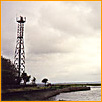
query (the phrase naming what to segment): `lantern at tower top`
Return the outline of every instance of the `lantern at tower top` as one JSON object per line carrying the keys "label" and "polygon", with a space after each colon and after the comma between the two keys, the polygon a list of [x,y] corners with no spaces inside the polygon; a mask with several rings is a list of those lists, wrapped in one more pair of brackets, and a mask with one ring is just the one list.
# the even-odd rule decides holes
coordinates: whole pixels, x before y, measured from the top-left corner
{"label": "lantern at tower top", "polygon": [[18,23],[25,23],[26,21],[26,17],[25,17],[19,16],[21,17],[17,17],[16,20]]}

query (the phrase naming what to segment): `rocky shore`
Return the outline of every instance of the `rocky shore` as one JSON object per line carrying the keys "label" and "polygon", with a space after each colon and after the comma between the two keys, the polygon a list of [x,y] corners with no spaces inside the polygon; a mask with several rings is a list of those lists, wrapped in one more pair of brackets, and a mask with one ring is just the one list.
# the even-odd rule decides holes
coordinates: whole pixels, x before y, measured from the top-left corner
{"label": "rocky shore", "polygon": [[45,100],[51,97],[59,94],[64,92],[68,92],[79,91],[90,90],[90,87],[66,87],[68,88],[56,89],[48,89],[36,90],[22,91],[8,92],[2,93],[2,101],[40,101]]}

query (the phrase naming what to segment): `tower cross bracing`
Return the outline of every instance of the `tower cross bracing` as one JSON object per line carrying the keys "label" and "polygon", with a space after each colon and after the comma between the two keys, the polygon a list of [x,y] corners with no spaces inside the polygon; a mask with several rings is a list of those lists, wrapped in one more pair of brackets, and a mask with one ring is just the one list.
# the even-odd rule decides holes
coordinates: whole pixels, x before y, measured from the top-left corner
{"label": "tower cross bracing", "polygon": [[19,16],[21,17],[18,18],[17,16],[16,21],[18,22],[17,33],[17,38],[15,51],[14,62],[15,68],[17,69],[18,75],[16,76],[20,77],[23,72],[25,72],[25,57],[24,44],[24,40],[23,36],[24,32],[24,24],[26,21],[26,17]]}

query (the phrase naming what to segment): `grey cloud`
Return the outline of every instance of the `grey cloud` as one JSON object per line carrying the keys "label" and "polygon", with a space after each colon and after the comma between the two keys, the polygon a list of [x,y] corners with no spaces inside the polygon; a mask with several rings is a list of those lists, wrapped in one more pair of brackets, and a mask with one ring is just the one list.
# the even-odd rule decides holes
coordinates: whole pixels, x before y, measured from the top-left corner
{"label": "grey cloud", "polygon": [[[41,10],[41,14],[40,23],[44,25],[44,24],[54,27],[54,29],[56,29],[60,30],[64,32],[67,32],[67,34],[75,34],[73,35],[78,34],[76,35],[83,34],[88,34],[88,35],[92,33],[92,30],[94,33],[94,29],[96,25],[100,30],[100,23],[101,25],[100,20],[101,20],[99,14],[100,16],[100,13],[101,9],[97,9],[95,8],[99,8],[97,7],[91,6],[93,7],[86,5],[81,5],[79,2],[79,5],[71,6],[67,6],[63,5],[60,3],[54,3],[52,7],[49,3],[49,9],[48,6],[43,7]],[[75,7],[79,8],[79,11],[77,11]],[[92,9],[91,11],[89,10]],[[97,18],[96,16],[97,13]],[[86,4],[88,4],[87,2]],[[100,8],[100,4],[99,7]],[[91,27],[90,25],[91,23]],[[74,5],[74,2],[73,3]]]}
{"label": "grey cloud", "polygon": [[[55,1],[42,1],[44,2],[38,1],[31,1],[33,2],[27,1],[2,1],[1,18],[2,18],[1,27],[2,32],[1,37],[1,50],[3,55],[13,59],[16,42],[16,28],[17,30],[16,16],[23,15],[27,17],[27,21],[25,24],[24,38],[25,42],[26,62],[26,69],[27,73],[33,76],[37,77],[37,81],[40,82],[42,78],[43,77],[47,77],[53,82],[57,82],[64,81],[62,82],[73,81],[95,81],[100,80],[100,73],[99,73],[101,66],[101,57],[100,59],[101,53],[101,27],[100,29],[101,21],[101,2],[99,1],[90,1],[92,2],[80,1],[74,2],[68,1]],[[95,70],[96,71],[95,76],[90,74],[94,74]],[[83,79],[81,78],[79,77],[83,77]]]}

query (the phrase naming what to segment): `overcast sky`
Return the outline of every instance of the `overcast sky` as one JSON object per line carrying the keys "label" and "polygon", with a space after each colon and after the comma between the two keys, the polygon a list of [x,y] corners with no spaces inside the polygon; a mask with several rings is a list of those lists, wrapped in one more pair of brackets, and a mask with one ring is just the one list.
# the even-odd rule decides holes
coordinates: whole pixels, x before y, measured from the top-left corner
{"label": "overcast sky", "polygon": [[13,62],[15,48],[16,44],[17,26],[16,17],[22,16],[27,17],[27,21],[25,24],[24,36],[26,59],[26,72],[33,77],[33,76],[37,78],[37,82],[42,82],[40,81],[44,78],[48,78],[50,83],[51,82],[62,82],[85,81],[101,81],[101,1],[1,1],[1,54],[5,57],[11,59]]}

